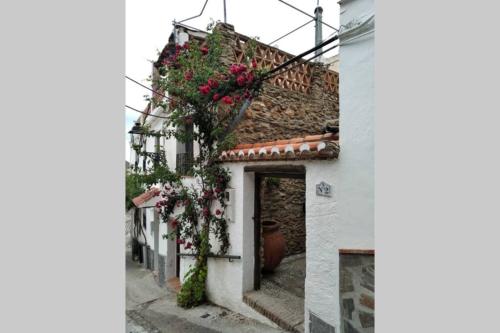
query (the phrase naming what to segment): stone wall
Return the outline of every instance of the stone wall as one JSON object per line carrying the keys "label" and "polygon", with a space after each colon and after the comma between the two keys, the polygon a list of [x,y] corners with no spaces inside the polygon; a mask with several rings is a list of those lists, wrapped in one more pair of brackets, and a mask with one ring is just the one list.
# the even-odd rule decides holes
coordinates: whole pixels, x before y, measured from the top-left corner
{"label": "stone wall", "polygon": [[349,254],[340,254],[340,288],[341,310],[343,333],[374,333],[374,305],[375,301],[374,282],[374,255]]}
{"label": "stone wall", "polygon": [[[310,88],[307,93],[291,89],[287,89],[265,81],[260,95],[254,99],[245,113],[245,117],[238,125],[235,130],[238,143],[252,143],[285,139],[321,133],[326,123],[330,123],[339,118],[339,112],[338,93],[333,92],[328,88],[331,82],[327,82],[327,66],[319,63],[308,63],[310,70]],[[231,25],[221,23],[216,26],[222,33],[224,46],[222,57],[222,62],[228,65],[236,61],[236,54],[234,50],[238,49],[237,42],[240,38]],[[272,48],[262,43],[262,47]]]}
{"label": "stone wall", "polygon": [[287,245],[286,256],[305,252],[305,213],[304,209],[305,205],[305,181],[302,179],[278,178],[262,178],[261,183],[261,220],[271,219],[280,223],[280,229],[284,236]]}

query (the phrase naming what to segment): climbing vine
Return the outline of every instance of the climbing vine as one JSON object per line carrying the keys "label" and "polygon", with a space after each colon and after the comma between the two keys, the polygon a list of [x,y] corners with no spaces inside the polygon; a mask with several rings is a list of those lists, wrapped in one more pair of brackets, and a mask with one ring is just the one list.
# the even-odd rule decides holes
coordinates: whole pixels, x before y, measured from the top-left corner
{"label": "climbing vine", "polygon": [[[245,55],[243,63],[224,65],[223,61],[222,34],[217,28],[208,27],[210,31],[203,44],[193,39],[183,45],[173,44],[163,59],[159,71],[160,75],[154,82],[160,90],[168,92],[169,98],[158,103],[170,111],[162,131],[154,132],[147,130],[146,135],[161,135],[169,138],[173,137],[181,142],[194,141],[198,143],[199,151],[198,156],[194,159],[191,172],[194,182],[188,185],[179,174],[169,169],[163,156],[157,160],[150,172],[143,175],[145,181],[150,185],[154,183],[161,184],[160,200],[155,204],[163,222],[169,224],[169,233],[162,237],[173,239],[194,255],[195,261],[186,274],[183,285],[177,297],[178,305],[188,308],[198,305],[206,300],[207,259],[210,253],[226,254],[230,246],[227,222],[224,214],[226,206],[224,195],[231,178],[229,171],[218,163],[218,158],[223,150],[234,145],[234,136],[230,134],[249,101],[258,94],[261,86],[260,79],[265,72],[258,70],[253,54],[255,42],[251,40],[246,43]],[[211,238],[217,241],[215,245],[210,242]],[[191,126],[195,129],[191,131],[186,130]]]}

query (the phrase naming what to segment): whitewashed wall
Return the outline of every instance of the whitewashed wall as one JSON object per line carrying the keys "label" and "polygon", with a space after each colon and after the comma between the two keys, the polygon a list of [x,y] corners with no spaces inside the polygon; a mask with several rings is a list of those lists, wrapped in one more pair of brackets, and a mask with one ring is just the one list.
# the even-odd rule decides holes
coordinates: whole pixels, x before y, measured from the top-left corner
{"label": "whitewashed wall", "polygon": [[[235,196],[230,209],[234,212],[234,222],[228,222],[228,230],[231,246],[227,253],[231,255],[240,255],[243,259],[230,262],[226,259],[208,258],[207,292],[209,299],[213,302],[228,308],[232,310],[263,321],[268,321],[264,317],[254,313],[247,305],[242,302],[242,296],[245,291],[253,290],[253,266],[254,262],[253,241],[253,202],[254,176],[243,172],[243,163],[225,165],[230,169],[232,178],[229,186],[234,189]],[[181,282],[190,265],[195,262],[189,258],[182,258],[181,263]],[[213,251],[217,250],[216,242],[211,242],[214,246]]]}
{"label": "whitewashed wall", "polygon": [[374,13],[374,5],[373,0],[353,0],[342,2],[341,7],[340,25],[353,27],[340,34],[340,83],[340,126],[341,130],[340,139],[341,149],[339,159],[335,166],[338,177],[338,189],[339,196],[337,226],[339,235],[338,248],[374,249],[374,38],[373,27],[369,19]]}

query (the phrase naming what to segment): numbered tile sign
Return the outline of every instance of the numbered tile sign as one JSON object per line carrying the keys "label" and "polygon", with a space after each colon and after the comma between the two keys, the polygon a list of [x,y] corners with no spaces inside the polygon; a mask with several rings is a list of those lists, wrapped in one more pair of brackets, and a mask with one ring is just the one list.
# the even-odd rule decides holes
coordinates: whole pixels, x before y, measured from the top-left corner
{"label": "numbered tile sign", "polygon": [[331,197],[331,185],[326,183],[323,181],[316,185],[316,193],[318,196],[322,196]]}

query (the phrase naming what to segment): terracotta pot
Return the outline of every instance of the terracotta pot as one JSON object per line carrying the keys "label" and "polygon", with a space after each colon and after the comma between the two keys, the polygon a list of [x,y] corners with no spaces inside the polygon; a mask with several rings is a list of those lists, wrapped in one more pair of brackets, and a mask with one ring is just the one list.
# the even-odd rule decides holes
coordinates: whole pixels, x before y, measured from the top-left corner
{"label": "terracotta pot", "polygon": [[279,228],[280,226],[278,222],[270,220],[263,220],[262,223],[262,233],[264,240],[263,249],[264,247],[264,262],[263,271],[268,272],[272,272],[280,263],[284,257],[285,253],[285,247],[286,245],[284,237]]}

